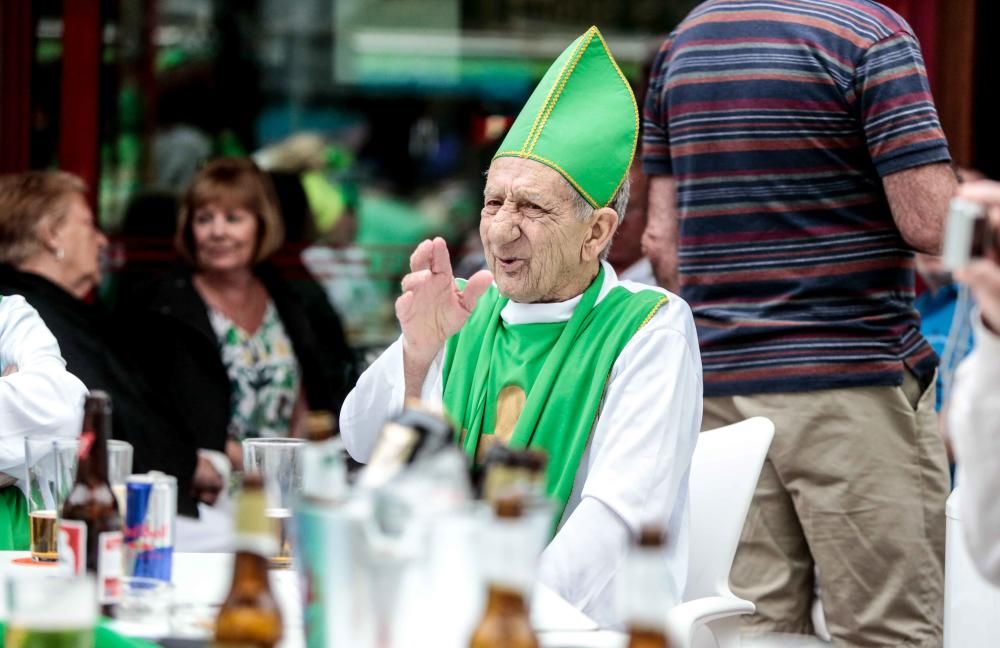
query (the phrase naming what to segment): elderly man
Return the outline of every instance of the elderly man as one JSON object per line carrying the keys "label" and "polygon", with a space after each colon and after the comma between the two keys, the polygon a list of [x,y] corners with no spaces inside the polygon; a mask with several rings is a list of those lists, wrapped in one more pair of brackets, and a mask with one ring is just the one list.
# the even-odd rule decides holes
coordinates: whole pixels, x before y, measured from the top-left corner
{"label": "elderly man", "polygon": [[692,317],[686,303],[666,291],[620,280],[603,259],[627,204],[627,176],[637,138],[637,111],[632,93],[596,28],[589,29],[556,60],[513,125],[489,168],[479,229],[490,270],[473,275],[463,289],[457,288],[444,240],[423,241],[414,252],[396,309],[403,335],[365,373],[341,410],[341,431],[348,450],[357,460],[367,460],[383,422],[401,409],[405,396],[441,403],[463,431],[462,447],[474,462],[494,443],[542,449],[550,455],[547,490],[563,511],[557,532],[541,558],[540,579],[601,624],[613,624],[612,580],[629,545],[642,523],[655,522],[666,527],[672,541],[669,556],[678,596],[683,589],[687,558],[687,474],[701,417],[702,390],[700,360]]}

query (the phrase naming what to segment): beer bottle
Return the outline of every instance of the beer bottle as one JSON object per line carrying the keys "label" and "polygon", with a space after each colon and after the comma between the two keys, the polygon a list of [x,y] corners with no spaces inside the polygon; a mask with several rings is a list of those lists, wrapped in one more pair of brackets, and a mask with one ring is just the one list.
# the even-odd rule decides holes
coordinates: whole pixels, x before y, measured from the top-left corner
{"label": "beer bottle", "polygon": [[485,574],[488,582],[487,606],[483,617],[470,640],[469,648],[538,648],[539,643],[531,626],[525,595],[534,582],[534,568],[537,558],[532,549],[534,530],[522,522],[523,503],[519,497],[502,497],[494,503],[495,517],[483,540]]}
{"label": "beer bottle", "polygon": [[359,482],[362,487],[373,488],[383,485],[409,465],[422,460],[439,452],[443,449],[455,445],[454,429],[442,414],[431,411],[416,400],[410,399],[401,414],[384,425],[369,461],[360,474]]}
{"label": "beer bottle", "polygon": [[84,569],[96,575],[98,586],[98,596],[102,614],[112,617],[113,607],[120,599],[122,568],[123,530],[118,504],[108,480],[107,442],[110,436],[112,403],[106,392],[94,390],[85,399],[83,421],[79,445],[78,464],[75,482],[64,503],[60,523],[60,553],[77,574]]}
{"label": "beer bottle", "polygon": [[242,491],[238,496],[236,504],[236,551],[231,588],[218,614],[216,622],[215,646],[265,648],[273,648],[282,637],[282,622],[279,607],[270,589],[267,558],[277,553],[277,542],[270,521],[265,516],[266,501],[262,479],[258,475],[250,474],[245,477]]}
{"label": "beer bottle", "polygon": [[624,568],[624,615],[629,637],[628,648],[669,648],[670,644],[666,623],[667,612],[675,603],[671,576],[665,554],[665,533],[660,526],[646,525],[641,528],[637,544],[627,558]]}

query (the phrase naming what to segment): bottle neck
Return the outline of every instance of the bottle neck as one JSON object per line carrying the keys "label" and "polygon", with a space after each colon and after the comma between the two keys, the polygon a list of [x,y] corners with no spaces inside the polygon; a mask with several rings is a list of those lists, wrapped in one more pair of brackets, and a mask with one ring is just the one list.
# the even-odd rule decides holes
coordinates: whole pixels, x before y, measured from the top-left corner
{"label": "bottle neck", "polygon": [[263,489],[257,488],[252,490],[246,488],[238,495],[236,510],[234,548],[238,555],[246,553],[267,558],[276,555],[279,549],[277,533],[273,519],[266,517],[266,497]]}
{"label": "bottle neck", "polygon": [[663,547],[637,547],[627,556],[623,567],[622,594],[621,598],[623,618],[627,626],[642,629],[646,634],[653,633],[665,634],[667,612],[678,602],[672,576]]}
{"label": "bottle neck", "polygon": [[108,484],[107,442],[110,435],[110,417],[102,414],[94,414],[88,413],[85,417],[81,433],[79,451],[76,482],[89,485]]}
{"label": "bottle neck", "polygon": [[523,517],[511,519],[494,518],[486,525],[484,534],[481,540],[483,555],[481,567],[484,580],[490,587],[525,594],[531,591],[536,578],[537,564],[540,552],[544,543],[539,538],[537,524],[533,524],[531,519]]}
{"label": "bottle neck", "polygon": [[268,566],[267,558],[255,552],[240,550],[234,556],[233,587],[255,591],[269,591]]}
{"label": "bottle neck", "polygon": [[528,614],[527,608],[523,594],[520,590],[507,587],[503,585],[495,584],[490,584],[488,591],[487,606],[486,615],[520,616]]}

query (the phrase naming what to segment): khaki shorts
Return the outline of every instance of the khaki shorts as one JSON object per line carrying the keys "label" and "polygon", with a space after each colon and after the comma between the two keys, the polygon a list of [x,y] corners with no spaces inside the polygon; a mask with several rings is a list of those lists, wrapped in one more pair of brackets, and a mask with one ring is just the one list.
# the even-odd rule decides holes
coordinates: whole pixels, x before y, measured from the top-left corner
{"label": "khaki shorts", "polygon": [[734,593],[757,604],[757,613],[746,618],[745,632],[784,632],[812,634],[810,612],[814,591],[814,570],[818,576],[820,597],[835,646],[940,646],[942,642],[945,517],[945,503],[950,487],[945,451],[938,432],[933,381],[923,386],[908,371],[902,386],[705,398],[703,430],[711,429],[755,416],[769,417],[777,428],[743,531],[731,576]]}

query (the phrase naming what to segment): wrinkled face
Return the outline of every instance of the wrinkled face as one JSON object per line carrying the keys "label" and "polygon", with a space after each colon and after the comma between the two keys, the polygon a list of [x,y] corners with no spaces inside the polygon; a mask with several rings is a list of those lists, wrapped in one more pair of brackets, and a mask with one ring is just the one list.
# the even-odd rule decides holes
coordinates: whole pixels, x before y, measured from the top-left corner
{"label": "wrinkled face", "polygon": [[532,160],[517,158],[498,158],[491,164],[484,193],[484,206],[481,213],[480,232],[486,259],[500,292],[514,301],[523,303],[563,301],[577,295],[585,289],[597,268],[597,260],[588,258],[583,249],[591,228],[589,221],[582,221],[576,212],[572,187],[553,169]]}
{"label": "wrinkled face", "polygon": [[84,297],[101,282],[100,254],[108,242],[106,237],[96,226],[93,215],[83,196],[74,194],[69,200],[66,216],[54,231],[55,245],[62,250],[63,256],[60,262],[60,275],[65,278],[63,284],[79,297]]}
{"label": "wrinkled face", "polygon": [[196,262],[201,271],[218,272],[246,269],[252,266],[257,243],[258,220],[255,214],[242,207],[225,206],[215,203],[208,203],[197,208],[192,217],[192,230],[196,253]]}

